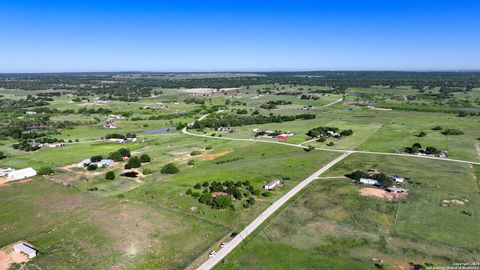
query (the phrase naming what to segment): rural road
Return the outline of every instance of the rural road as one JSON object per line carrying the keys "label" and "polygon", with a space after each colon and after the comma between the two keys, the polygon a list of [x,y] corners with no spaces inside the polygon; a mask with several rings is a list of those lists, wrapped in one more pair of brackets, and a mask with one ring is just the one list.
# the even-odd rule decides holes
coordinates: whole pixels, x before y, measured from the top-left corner
{"label": "rural road", "polygon": [[224,248],[220,249],[216,255],[210,258],[199,267],[198,270],[207,270],[211,269],[224,258],[247,237],[252,233],[267,219],[276,211],[280,208],[289,200],[310,183],[319,177],[323,173],[329,169],[337,163],[347,157],[352,152],[348,151],[340,156],[333,160],[311,175],[298,184],[287,193],[280,198],[280,199],[276,201],[263,212],[242,231],[237,235],[229,242],[228,242]]}
{"label": "rural road", "polygon": [[335,101],[331,103],[321,106],[322,107],[328,107],[338,103],[344,100],[343,99],[343,98],[340,99]]}
{"label": "rural road", "polygon": [[[334,165],[348,156],[353,153],[395,156],[401,156],[428,159],[447,161],[471,164],[480,165],[480,162],[426,156],[421,156],[399,153],[373,152],[369,151],[347,150],[337,149],[315,148],[315,150],[342,153],[342,155],[333,160],[323,167],[301,182],[269,207],[242,231],[236,236],[223,248],[214,256],[203,263],[197,270],[204,270],[211,269],[224,258],[249,235],[265,221],[269,217],[284,204],[306,186]],[[207,135],[190,133],[185,126],[181,131],[184,134],[199,137],[233,141],[257,142],[283,145],[305,149],[306,146],[299,144],[294,144],[277,141],[270,141],[255,139],[229,138],[225,137],[214,137]],[[199,118],[200,121],[208,116],[208,114]],[[342,100],[339,100],[333,103],[327,105],[329,106],[339,102]]]}
{"label": "rural road", "polygon": [[[343,153],[350,152],[350,153],[369,154],[379,155],[400,156],[418,158],[429,159],[446,161],[464,163],[469,164],[480,165],[480,162],[471,161],[465,160],[454,159],[429,156],[422,156],[403,153],[393,153],[381,152],[365,151],[355,150],[337,149],[319,148],[315,148],[315,150]],[[181,131],[182,133],[187,135],[207,138],[225,140],[235,141],[256,142],[275,144],[283,145],[306,149],[304,148],[308,148],[302,144],[295,144],[278,141],[271,141],[255,139],[230,138],[226,137],[213,137],[208,135],[198,134],[192,133],[187,130],[187,128],[183,128]]]}

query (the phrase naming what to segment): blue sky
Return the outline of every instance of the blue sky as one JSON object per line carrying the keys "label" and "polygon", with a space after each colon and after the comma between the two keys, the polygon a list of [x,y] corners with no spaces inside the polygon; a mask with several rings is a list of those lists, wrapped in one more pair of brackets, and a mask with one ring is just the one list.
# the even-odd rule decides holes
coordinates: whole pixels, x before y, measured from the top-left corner
{"label": "blue sky", "polygon": [[440,0],[328,1],[261,1],[176,1],[108,0],[100,1],[0,0],[0,72],[135,71],[266,71],[289,70],[480,70],[480,0],[458,0],[444,1]]}

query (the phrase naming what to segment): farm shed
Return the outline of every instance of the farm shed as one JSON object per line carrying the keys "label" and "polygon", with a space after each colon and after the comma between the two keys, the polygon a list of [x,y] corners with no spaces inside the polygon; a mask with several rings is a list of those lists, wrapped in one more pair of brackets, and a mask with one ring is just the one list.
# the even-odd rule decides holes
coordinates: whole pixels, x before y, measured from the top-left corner
{"label": "farm shed", "polygon": [[277,179],[274,180],[264,185],[264,189],[266,190],[270,190],[281,184],[281,180]]}
{"label": "farm shed", "polygon": [[31,247],[24,243],[18,243],[13,246],[13,248],[14,252],[27,256],[29,259],[34,258],[37,254],[37,250]]}

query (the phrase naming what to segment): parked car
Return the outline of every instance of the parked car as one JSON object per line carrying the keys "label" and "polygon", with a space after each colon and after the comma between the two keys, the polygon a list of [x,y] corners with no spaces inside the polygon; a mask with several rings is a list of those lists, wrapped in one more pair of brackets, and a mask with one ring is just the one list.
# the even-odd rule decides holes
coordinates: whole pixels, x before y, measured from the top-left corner
{"label": "parked car", "polygon": [[216,252],[215,251],[211,251],[208,256],[210,257],[208,258],[211,258],[216,255]]}
{"label": "parked car", "polygon": [[222,242],[220,246],[222,248],[224,248],[225,247],[227,243],[226,242]]}

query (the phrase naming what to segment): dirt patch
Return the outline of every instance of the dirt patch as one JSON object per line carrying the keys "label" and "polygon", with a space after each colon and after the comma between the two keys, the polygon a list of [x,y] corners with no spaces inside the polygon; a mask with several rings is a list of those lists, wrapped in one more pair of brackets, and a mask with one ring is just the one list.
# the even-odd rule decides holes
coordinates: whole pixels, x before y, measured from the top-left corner
{"label": "dirt patch", "polygon": [[0,270],[8,270],[10,266],[14,263],[20,264],[29,261],[28,257],[19,253],[13,251],[13,246],[15,243],[1,249],[0,252]]}
{"label": "dirt patch", "polygon": [[75,209],[81,208],[88,204],[88,201],[84,195],[57,195],[51,194],[47,197],[42,197],[35,201],[35,204],[37,207],[45,209],[49,211],[69,211]]}
{"label": "dirt patch", "polygon": [[406,197],[408,193],[400,193],[396,194],[388,192],[384,190],[375,188],[363,188],[359,190],[360,195],[370,197],[374,197],[382,199],[390,200],[397,199],[402,199]]}
{"label": "dirt patch", "polygon": [[204,160],[211,160],[219,158],[224,156],[232,152],[233,151],[223,151],[225,152],[213,153],[207,153],[197,156],[199,159]]}
{"label": "dirt patch", "polygon": [[442,205],[443,207],[447,207],[451,205],[460,206],[465,206],[469,204],[471,202],[467,199],[445,199],[443,200],[442,201]]}

